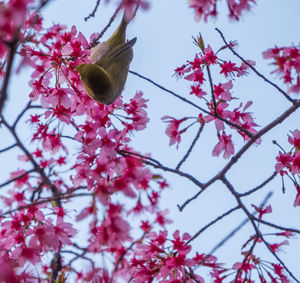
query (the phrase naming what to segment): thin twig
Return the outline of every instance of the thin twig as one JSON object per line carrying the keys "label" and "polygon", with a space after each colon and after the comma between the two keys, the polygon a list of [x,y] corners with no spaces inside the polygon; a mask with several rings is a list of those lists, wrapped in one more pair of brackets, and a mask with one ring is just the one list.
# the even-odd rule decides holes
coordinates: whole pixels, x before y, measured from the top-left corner
{"label": "thin twig", "polygon": [[[213,254],[221,247],[230,239],[246,224],[249,222],[249,219],[247,218],[243,221],[234,229],[217,244],[214,247],[209,253],[209,254]],[[260,207],[263,207],[265,204],[273,194],[273,192],[269,192],[266,196],[262,203],[261,202]],[[258,212],[257,213],[256,209],[252,215],[255,216]]]}
{"label": "thin twig", "polygon": [[287,267],[284,263],[278,256],[271,248],[269,244],[264,238],[264,237],[260,236],[262,237],[260,237],[261,239],[264,243],[268,249],[271,253],[277,260],[282,266],[286,271],[295,281],[295,282],[300,283],[300,282],[294,275]]}
{"label": "thin twig", "polygon": [[17,146],[16,142],[15,144],[14,144],[2,149],[0,149],[0,153],[7,151]]}
{"label": "thin twig", "polygon": [[244,197],[249,195],[255,192],[263,187],[267,184],[273,179],[274,179],[277,174],[276,170],[271,176],[262,183],[256,187],[244,193],[240,194],[240,197]]}
{"label": "thin twig", "polygon": [[251,64],[236,52],[227,42],[222,32],[217,28],[215,28],[218,33],[219,33],[225,44],[231,51],[235,56],[236,56],[243,62],[258,76],[271,85],[275,88],[286,97],[289,101],[294,103],[295,101],[295,100],[291,98],[288,94],[277,85],[268,79],[254,68]]}
{"label": "thin twig", "polygon": [[205,123],[201,123],[201,124],[197,133],[188,150],[184,156],[181,160],[176,167],[176,170],[178,170],[181,166],[187,159],[191,153],[196,143],[199,138],[202,131],[204,127]]}
{"label": "thin twig", "polygon": [[260,236],[261,234],[257,226],[254,221],[254,217],[252,215],[241,200],[238,193],[236,191],[232,185],[229,181],[225,176],[222,176],[221,180],[227,188],[232,194],[236,200],[239,206],[244,212],[250,221],[256,233],[256,235]]}
{"label": "thin twig", "polygon": [[203,232],[208,228],[226,216],[230,215],[230,214],[236,210],[240,209],[240,206],[237,206],[233,208],[224,213],[209,223],[203,227],[197,232],[193,235],[191,239],[186,242],[185,245],[187,245],[192,241],[195,239]]}
{"label": "thin twig", "polygon": [[210,86],[212,99],[214,107],[214,110],[215,116],[218,116],[217,109],[217,105],[215,97],[215,95],[214,91],[212,78],[209,66],[207,66],[207,70]]}
{"label": "thin twig", "polygon": [[251,137],[254,135],[252,134],[239,125],[235,124],[228,120],[218,115],[216,115],[208,111],[192,102],[180,95],[164,87],[150,79],[138,73],[133,71],[130,71],[128,72],[143,79],[147,81],[166,92],[185,102],[186,103],[191,105],[204,113],[222,121],[232,127],[237,129],[242,132],[249,137]]}
{"label": "thin twig", "polygon": [[87,49],[90,49],[97,45],[99,41],[102,37],[106,31],[111,25],[115,19],[117,15],[121,9],[121,5],[119,5],[110,19],[108,23],[99,34],[88,47]]}
{"label": "thin twig", "polygon": [[234,196],[239,205],[243,210],[247,216],[256,232],[256,237],[261,239],[264,243],[268,249],[273,255],[280,263],[294,280],[296,280],[296,282],[300,283],[293,274],[286,266],[283,262],[277,255],[270,247],[268,243],[266,242],[258,228],[255,223],[255,218],[250,214],[248,210],[242,202],[238,194],[228,180],[227,180],[224,175],[221,179],[222,181],[226,186],[229,190]]}
{"label": "thin twig", "polygon": [[236,163],[239,159],[250,147],[253,144],[261,137],[266,133],[270,131],[273,128],[281,123],[294,112],[300,107],[300,99],[298,102],[293,105],[284,112],[277,118],[271,122],[258,132],[233,156],[226,166],[222,169],[220,173],[215,176],[216,180],[218,179],[226,173],[232,166],[232,165]]}
{"label": "thin twig", "polygon": [[86,21],[90,18],[95,16],[95,14],[101,1],[102,0],[97,0],[96,3],[96,4],[92,12],[86,17],[83,19]]}
{"label": "thin twig", "polygon": [[73,258],[66,266],[66,267],[71,265],[71,261],[74,262],[76,260],[81,258],[86,260],[90,262],[94,270],[95,266],[95,264],[93,260],[89,258],[84,255],[87,252],[83,252],[80,254],[70,250],[62,250],[61,253],[67,253],[75,255],[76,257]]}
{"label": "thin twig", "polygon": [[7,123],[3,116],[1,117],[3,123],[10,132],[15,139],[17,145],[25,154],[32,164],[36,172],[38,172],[41,176],[45,184],[47,184],[52,192],[52,193],[56,199],[56,203],[58,207],[61,207],[61,203],[59,197],[61,194],[57,187],[53,184],[52,183],[47,175],[46,175],[44,171],[38,164],[30,153],[25,147],[19,138],[14,128]]}
{"label": "thin twig", "polygon": [[133,157],[140,161],[157,169],[160,169],[169,172],[171,172],[186,178],[193,182],[195,184],[202,189],[204,189],[203,184],[194,177],[191,175],[182,171],[167,167],[161,164],[161,163],[154,159],[149,157],[143,156],[143,155],[128,151],[122,150],[117,150],[117,154],[118,153],[123,156]]}
{"label": "thin twig", "polygon": [[[259,237],[257,234],[256,237],[254,239],[253,243],[251,247],[247,253],[244,258],[243,263],[244,265],[247,262],[248,258],[252,253],[253,255],[253,251],[258,241]],[[237,280],[239,279],[239,275],[242,270],[242,269],[243,264],[237,271],[234,283],[240,282]]]}
{"label": "thin twig", "polygon": [[44,7],[50,2],[52,1],[48,0],[41,0],[40,3],[38,10],[40,10]]}
{"label": "thin twig", "polygon": [[293,232],[296,233],[300,234],[300,230],[297,229],[284,227],[270,222],[266,221],[262,219],[254,218],[254,220],[258,222],[269,226],[280,230]]}
{"label": "thin twig", "polygon": [[31,100],[30,100],[25,107],[19,114],[15,120],[12,126],[12,127],[14,130],[16,126],[19,121],[26,111],[30,108],[31,104]]}
{"label": "thin twig", "polygon": [[31,172],[35,172],[37,170],[33,169],[28,171],[27,171],[24,173],[20,175],[5,182],[1,184],[0,183],[0,188],[5,186],[13,182],[18,180],[31,173]]}
{"label": "thin twig", "polygon": [[118,267],[125,256],[134,246],[135,245],[143,240],[147,233],[148,232],[144,232],[142,236],[138,239],[131,243],[129,247],[126,249],[118,259],[116,263],[114,268],[113,273],[109,282],[112,283],[113,281],[113,277],[114,273],[118,270]]}
{"label": "thin twig", "polygon": [[218,180],[220,180],[230,169],[239,159],[250,147],[258,139],[273,128],[274,127],[278,125],[282,122],[300,107],[300,101],[299,101],[289,108],[276,119],[271,122],[257,133],[237,152],[218,174],[217,174],[206,183],[204,184],[203,189],[190,198],[185,201],[181,207],[182,209],[192,201],[198,198],[199,196],[204,190],[205,189]]}
{"label": "thin twig", "polygon": [[20,206],[14,209],[12,209],[1,214],[0,213],[0,218],[4,217],[5,215],[10,214],[14,212],[23,210],[33,206],[36,206],[45,203],[56,201],[59,199],[61,200],[66,199],[78,197],[85,196],[90,196],[93,194],[89,193],[80,193],[80,194],[73,195],[75,194],[66,194],[62,195],[59,197],[54,197],[40,200],[27,205]]}

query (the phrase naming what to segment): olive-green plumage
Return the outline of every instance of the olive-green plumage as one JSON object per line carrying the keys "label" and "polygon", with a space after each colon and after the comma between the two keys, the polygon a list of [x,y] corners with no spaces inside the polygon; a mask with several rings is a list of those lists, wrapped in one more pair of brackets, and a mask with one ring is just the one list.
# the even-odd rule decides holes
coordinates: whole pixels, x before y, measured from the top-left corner
{"label": "olive-green plumage", "polygon": [[133,52],[132,48],[136,41],[136,37],[126,42],[126,28],[128,23],[123,15],[123,18],[120,24],[116,30],[108,40],[95,46],[92,50],[90,57],[92,64],[82,64],[76,67],[76,69],[79,73],[84,87],[89,96],[96,101],[108,105],[114,102],[120,95],[124,87],[127,77],[130,63],[133,57]]}

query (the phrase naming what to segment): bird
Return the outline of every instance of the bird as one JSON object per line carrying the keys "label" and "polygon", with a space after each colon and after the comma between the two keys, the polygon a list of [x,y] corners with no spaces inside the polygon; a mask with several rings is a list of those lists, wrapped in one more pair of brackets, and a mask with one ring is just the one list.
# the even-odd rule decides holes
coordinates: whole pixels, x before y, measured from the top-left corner
{"label": "bird", "polygon": [[130,64],[133,58],[133,47],[137,39],[136,37],[126,42],[126,29],[129,22],[124,14],[120,24],[108,40],[98,44],[92,50],[90,56],[91,63],[86,63],[78,65],[75,69],[80,75],[81,80],[85,90],[92,99],[106,105],[110,105],[120,96],[126,82]]}

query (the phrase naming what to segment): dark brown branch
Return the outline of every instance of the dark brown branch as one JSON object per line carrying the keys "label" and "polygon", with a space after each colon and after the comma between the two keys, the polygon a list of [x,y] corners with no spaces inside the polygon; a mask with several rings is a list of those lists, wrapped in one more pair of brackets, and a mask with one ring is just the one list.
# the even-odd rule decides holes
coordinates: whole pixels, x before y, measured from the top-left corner
{"label": "dark brown branch", "polygon": [[40,3],[38,10],[40,10],[46,6],[48,4],[50,4],[48,3],[52,1],[50,0],[41,0]]}
{"label": "dark brown branch", "polygon": [[250,147],[253,144],[262,136],[273,128],[281,123],[294,112],[300,107],[300,101],[299,101],[293,105],[284,112],[277,118],[271,122],[266,126],[258,132],[238,151],[231,159],[228,163],[222,170],[222,171],[213,178],[214,180],[220,179],[220,177],[225,175],[228,170],[232,167],[232,165],[236,163],[239,159]]}
{"label": "dark brown branch", "polygon": [[89,49],[90,49],[97,45],[99,41],[110,26],[112,24],[120,10],[121,10],[121,6],[120,4],[110,19],[108,23],[95,39],[93,41],[88,48]]}
{"label": "dark brown branch", "polygon": [[217,110],[217,106],[215,96],[213,85],[212,78],[209,66],[207,66],[207,70],[210,86],[212,99],[214,107],[214,110],[215,116],[218,116]]}
{"label": "dark brown branch", "polygon": [[17,146],[16,142],[15,144],[12,145],[2,149],[0,149],[0,153],[7,151]]}
{"label": "dark brown branch", "polygon": [[289,231],[291,232],[300,234],[300,230],[297,229],[284,227],[270,222],[266,221],[262,219],[254,218],[254,220],[258,222],[274,228],[285,231]]}
{"label": "dark brown branch", "polygon": [[82,253],[80,254],[73,251],[68,250],[64,250],[60,252],[63,253],[67,253],[75,255],[75,257],[66,265],[65,266],[67,267],[71,265],[71,261],[74,262],[76,260],[81,258],[86,260],[90,262],[92,266],[93,270],[95,268],[95,264],[93,260],[87,257]]}
{"label": "dark brown branch", "polygon": [[263,75],[259,72],[249,63],[232,48],[227,42],[222,32],[217,28],[215,28],[216,30],[220,35],[226,46],[230,49],[232,53],[236,56],[243,62],[258,76],[271,85],[275,88],[286,97],[289,101],[294,103],[295,100],[294,100],[284,91],[277,85],[268,79]]}
{"label": "dark brown branch", "polygon": [[[253,243],[251,247],[245,256],[243,262],[243,264],[247,262],[248,258],[252,253],[253,255],[253,251],[256,245],[259,238],[257,234],[256,237],[254,239]],[[235,283],[239,282],[238,280],[240,272],[241,272],[242,267],[238,269],[236,275],[235,279]]]}
{"label": "dark brown branch", "polygon": [[[249,219],[247,218],[243,221],[234,229],[226,236],[216,245],[215,246],[209,253],[209,254],[213,254],[221,247],[230,239],[246,224],[249,222]],[[262,203],[261,202],[260,207],[263,207],[268,200],[273,194],[273,192],[269,192],[266,196]],[[258,212],[257,213],[256,209],[252,215],[255,216]]]}
{"label": "dark brown branch", "polygon": [[130,71],[128,72],[143,79],[147,81],[166,92],[171,94],[172,95],[188,104],[189,104],[206,114],[211,116],[222,121],[232,127],[242,132],[249,137],[251,137],[254,135],[252,134],[239,125],[235,124],[228,120],[218,115],[216,115],[208,111],[192,102],[178,94],[164,87],[150,79],[138,73],[133,71]]}
{"label": "dark brown branch", "polygon": [[14,130],[16,126],[19,121],[26,111],[30,108],[31,102],[30,100],[25,107],[19,114],[15,120],[15,121],[12,126],[12,127]]}
{"label": "dark brown branch", "polygon": [[60,251],[60,248],[59,251],[55,253],[55,254],[51,262],[50,266],[52,271],[50,275],[50,281],[51,283],[55,283],[57,282],[56,280],[58,276],[58,274],[62,267]]}
{"label": "dark brown branch", "polygon": [[101,1],[102,0],[97,0],[96,3],[96,4],[92,12],[86,17],[83,19],[86,21],[90,18],[95,16],[95,14]]}
{"label": "dark brown branch", "polygon": [[187,245],[192,241],[195,239],[203,232],[208,228],[219,221],[220,220],[226,216],[230,215],[230,214],[241,207],[237,206],[233,208],[224,213],[206,225],[193,235],[191,239],[186,242],[185,245]]}
{"label": "dark brown branch", "polygon": [[118,269],[118,267],[125,256],[134,246],[135,245],[140,242],[142,242],[142,241],[147,233],[148,232],[144,232],[142,236],[138,239],[131,243],[130,245],[122,254],[118,259],[116,263],[114,268],[113,273],[109,282],[112,283],[113,281],[113,275]]}
{"label": "dark brown branch", "polygon": [[261,239],[264,243],[268,249],[273,255],[280,263],[285,269],[291,277],[299,283],[299,282],[293,274],[286,266],[283,262],[277,255],[270,247],[268,243],[266,242],[258,228],[255,223],[255,218],[250,214],[248,210],[242,202],[238,194],[228,180],[227,180],[224,175],[221,179],[222,181],[233,195],[238,203],[247,216],[256,232],[256,238],[261,238]]}
{"label": "dark brown branch", "polygon": [[239,159],[250,147],[258,139],[273,128],[278,125],[282,122],[290,115],[297,110],[300,106],[300,100],[299,99],[294,105],[289,108],[276,119],[271,122],[257,133],[236,153],[220,172],[208,181],[207,183],[203,184],[203,189],[197,193],[192,197],[185,201],[181,207],[182,209],[188,204],[192,201],[198,198],[198,197],[203,191],[205,189],[218,180],[222,178]]}
{"label": "dark brown branch", "polygon": [[194,148],[195,145],[200,136],[200,135],[203,130],[205,123],[201,123],[201,124],[197,133],[188,150],[182,159],[178,164],[176,167],[176,170],[178,170],[181,166],[187,159],[191,153],[193,148]]}
{"label": "dark brown branch", "polygon": [[268,249],[271,253],[277,260],[282,266],[286,271],[295,281],[295,282],[300,283],[300,282],[294,275],[287,267],[284,263],[278,256],[270,247],[268,241],[267,243],[265,239],[261,235],[261,239],[264,243]]}
{"label": "dark brown branch", "polygon": [[277,174],[276,170],[272,175],[261,184],[258,186],[244,193],[240,194],[240,197],[244,197],[249,195],[257,191],[263,187],[267,184],[272,180],[274,179]]}
{"label": "dark brown branch", "polygon": [[0,188],[5,186],[9,184],[22,178],[28,174],[32,173],[30,172],[35,172],[35,169],[31,169],[33,170],[30,170],[20,175],[5,182],[1,184],[0,183]]}
{"label": "dark brown branch", "polygon": [[[88,248],[81,249],[82,251],[82,253],[80,254],[70,251],[67,252],[72,253],[78,256],[76,257],[75,257],[69,261],[69,263],[65,266],[71,266],[74,261],[80,258],[86,259],[86,260],[90,261],[91,264],[94,270],[95,266],[95,264],[93,260],[85,256],[85,255],[88,251]],[[64,252],[66,252],[65,250]]]}
{"label": "dark brown branch", "polygon": [[140,161],[157,169],[159,169],[163,170],[167,172],[171,172],[186,178],[193,182],[195,184],[203,190],[204,189],[203,184],[190,174],[183,172],[182,171],[167,167],[161,164],[161,163],[154,159],[149,157],[144,156],[140,154],[123,150],[117,150],[117,154],[118,153],[123,156],[133,157]]}
{"label": "dark brown branch", "polygon": [[14,129],[14,128],[9,125],[6,121],[2,115],[2,121],[3,123],[13,136],[15,138],[17,146],[23,151],[32,164],[34,168],[34,170],[40,174],[44,182],[50,189],[56,200],[57,207],[61,207],[60,197],[61,193],[60,192],[55,185],[51,182],[49,178],[45,173],[44,171],[38,164],[27,149],[25,147],[19,138]]}
{"label": "dark brown branch", "polygon": [[1,218],[8,214],[10,214],[14,212],[23,210],[33,206],[36,206],[45,203],[56,201],[59,199],[61,200],[66,199],[78,197],[85,196],[90,196],[93,194],[89,193],[80,193],[80,194],[73,195],[75,194],[64,194],[59,197],[54,197],[40,200],[27,205],[19,206],[18,208],[12,209],[1,214],[0,217]]}
{"label": "dark brown branch", "polygon": [[240,198],[238,193],[236,191],[232,185],[227,179],[225,176],[222,176],[221,180],[227,188],[232,194],[236,200],[239,206],[244,212],[250,221],[255,231],[257,236],[260,236],[261,234],[257,226],[254,221],[254,217],[252,215],[243,203]]}

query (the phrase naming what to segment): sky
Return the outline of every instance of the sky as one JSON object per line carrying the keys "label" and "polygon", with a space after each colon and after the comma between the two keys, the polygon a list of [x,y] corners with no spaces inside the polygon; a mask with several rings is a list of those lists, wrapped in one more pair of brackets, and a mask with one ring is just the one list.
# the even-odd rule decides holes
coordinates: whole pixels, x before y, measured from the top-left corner
{"label": "sky", "polygon": [[[281,0],[265,1],[257,0],[257,4],[250,12],[246,13],[240,22],[233,22],[227,18],[227,9],[224,3],[220,6],[218,18],[207,23],[195,21],[193,10],[188,8],[187,1],[164,0],[151,2],[150,10],[140,11],[128,27],[127,37],[130,39],[136,36],[138,41],[134,47],[134,57],[130,69],[148,77],[167,88],[198,103],[195,99],[190,98],[188,84],[183,80],[177,79],[173,76],[175,68],[194,58],[198,48],[193,44],[192,38],[201,32],[205,42],[216,50],[224,44],[214,28],[218,27],[228,40],[237,40],[239,44],[237,51],[245,58],[255,61],[257,69],[269,78],[277,82],[277,77],[269,73],[273,70],[268,61],[262,59],[262,52],[273,46],[288,46],[299,42],[300,10],[300,2],[296,0],[279,1]],[[154,86],[141,79],[129,74],[123,96],[128,99],[134,96],[136,91],[142,90],[145,98],[149,99],[148,114],[150,121],[147,130],[136,134],[132,139],[132,147],[143,153],[152,152],[152,157],[158,159],[168,166],[175,166],[182,157],[197,131],[197,127],[193,127],[183,136],[178,151],[175,146],[168,147],[169,139],[164,133],[167,125],[161,121],[161,116],[168,115],[179,119],[185,116],[197,116],[199,113],[189,105],[185,104]],[[179,229],[192,235],[210,221],[235,205],[234,199],[220,183],[216,183],[180,213],[176,207],[198,191],[192,183],[172,174],[166,174],[160,171],[167,179],[170,185],[163,195],[161,206],[170,209],[169,217],[175,221],[169,227],[170,232]],[[300,112],[292,115],[288,120],[277,127],[263,138],[261,145],[252,147],[231,170],[228,177],[238,190],[245,191],[259,184],[273,172],[278,148],[271,143],[274,138],[283,146],[288,148],[287,135],[290,130],[299,129]],[[50,3],[43,12],[46,25],[54,23],[66,24],[69,29],[74,25],[88,38],[92,33],[101,31],[116,8],[113,2],[109,5],[101,4],[95,17],[85,22],[84,19],[94,8],[95,1],[57,0]],[[234,81],[234,95],[245,103],[250,100],[254,102],[250,110],[255,113],[256,123],[262,127],[282,113],[289,105],[284,97],[253,74]],[[250,207],[251,203],[259,205],[269,191],[275,192],[271,199],[273,214],[265,218],[282,225],[299,228],[300,207],[292,207],[296,193],[294,188],[287,182],[287,192],[282,195],[280,178],[278,178],[245,202]],[[212,157],[211,152],[217,142],[217,138],[213,125],[208,125],[188,161],[182,166],[182,170],[194,175],[204,182],[216,174],[226,163],[222,157]],[[194,243],[194,248],[201,252],[209,252],[219,240],[246,218],[239,212],[232,215],[200,236]],[[20,74],[10,86],[10,99],[4,113],[12,119],[17,110],[22,108],[30,91],[26,74]],[[247,239],[251,227],[246,225],[243,229],[215,254],[222,262],[233,263],[240,259],[239,248]],[[284,251],[279,254],[296,276],[300,277],[298,252],[300,248],[299,241],[292,240],[290,246],[284,247]],[[10,170],[16,166],[16,159],[8,158],[0,181],[5,181]],[[120,16],[103,37],[108,38],[120,20]],[[235,135],[236,152],[243,144],[243,140]],[[224,57],[240,63],[230,52],[224,52]],[[271,261],[272,257],[262,248],[257,248]],[[9,144],[9,136],[4,134],[4,139],[0,144]]]}

